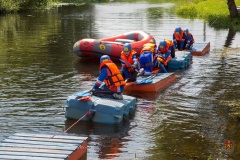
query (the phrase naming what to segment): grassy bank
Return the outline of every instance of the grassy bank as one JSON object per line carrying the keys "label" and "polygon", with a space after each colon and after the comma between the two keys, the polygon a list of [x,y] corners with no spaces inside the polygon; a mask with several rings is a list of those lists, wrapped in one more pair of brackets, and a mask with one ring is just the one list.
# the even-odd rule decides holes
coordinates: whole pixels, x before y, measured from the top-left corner
{"label": "grassy bank", "polygon": [[[239,17],[232,20],[230,19],[230,15],[227,4],[227,0],[192,0],[188,1],[183,5],[177,9],[177,14],[181,16],[181,17],[192,18],[199,18],[208,21],[209,25],[213,26],[216,28],[227,28],[232,27],[235,31],[240,31],[240,15]],[[235,0],[236,6],[240,6],[240,0]]]}

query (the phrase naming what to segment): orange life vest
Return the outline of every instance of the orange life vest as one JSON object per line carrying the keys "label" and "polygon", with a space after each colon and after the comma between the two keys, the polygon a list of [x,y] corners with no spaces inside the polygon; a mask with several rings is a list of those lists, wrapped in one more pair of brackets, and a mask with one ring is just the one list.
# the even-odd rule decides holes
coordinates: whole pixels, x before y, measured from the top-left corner
{"label": "orange life vest", "polygon": [[[133,55],[137,53],[136,51],[132,50],[131,50],[127,58],[123,51],[121,53],[121,59],[126,62],[130,63],[131,65],[135,63],[134,62],[132,58]],[[131,68],[131,66],[126,65],[126,67],[130,73],[131,72],[134,70]]]}
{"label": "orange life vest", "polygon": [[166,47],[164,48],[160,48],[160,51],[164,54],[166,54],[168,52],[169,48],[170,47],[174,45],[172,41],[170,40],[165,40],[166,42]]}
{"label": "orange life vest", "polygon": [[140,53],[141,53],[145,51],[149,51],[153,53],[154,53],[156,45],[157,44],[151,43],[148,43],[144,44],[142,49]]}
{"label": "orange life vest", "polygon": [[184,30],[180,30],[182,31],[178,34],[177,35],[175,30],[174,33],[174,35],[177,41],[183,41],[182,37],[183,39]]}
{"label": "orange life vest", "polygon": [[108,71],[108,76],[104,81],[106,85],[110,88],[115,87],[113,86],[117,87],[123,85],[127,84],[126,83],[123,78],[120,72],[120,71],[116,65],[110,60],[106,60],[102,62],[100,66],[100,71],[103,67],[107,67],[108,68],[107,73]]}
{"label": "orange life vest", "polygon": [[135,52],[137,51],[131,50],[127,58],[123,51],[121,53],[121,58],[122,60],[130,63],[131,64],[135,63],[134,62],[132,58],[133,55],[137,53]]}

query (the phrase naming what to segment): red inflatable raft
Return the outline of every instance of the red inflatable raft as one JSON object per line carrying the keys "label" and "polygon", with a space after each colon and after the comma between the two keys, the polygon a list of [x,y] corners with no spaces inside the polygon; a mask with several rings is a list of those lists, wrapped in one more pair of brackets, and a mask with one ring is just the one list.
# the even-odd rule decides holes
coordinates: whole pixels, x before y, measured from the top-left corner
{"label": "red inflatable raft", "polygon": [[76,42],[73,47],[73,50],[76,55],[80,57],[100,57],[103,55],[109,55],[111,59],[115,59],[115,60],[120,58],[120,54],[125,43],[131,43],[132,47],[132,49],[136,51],[139,55],[144,44],[149,42],[151,39],[155,40],[153,36],[148,33],[144,31],[133,31],[123,34],[117,35],[112,37],[99,39],[83,39]]}

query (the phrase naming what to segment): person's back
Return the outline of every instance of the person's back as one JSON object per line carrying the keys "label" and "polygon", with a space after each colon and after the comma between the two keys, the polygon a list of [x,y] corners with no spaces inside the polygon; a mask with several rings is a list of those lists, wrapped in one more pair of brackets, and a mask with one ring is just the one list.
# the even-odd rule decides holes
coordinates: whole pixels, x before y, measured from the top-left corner
{"label": "person's back", "polygon": [[156,53],[156,47],[157,47],[155,39],[154,38],[150,40],[149,41],[149,42],[145,44],[144,44],[139,57],[140,69],[139,74],[138,72],[138,76],[143,75],[151,75],[154,67],[154,57]]}
{"label": "person's back", "polygon": [[[117,66],[111,61],[109,56],[107,55],[103,55],[100,59],[100,64],[99,71],[100,69],[100,74],[95,84],[92,89],[93,90],[93,94],[97,96],[104,95],[103,93],[106,93],[113,96],[113,98],[119,99],[123,99],[122,93],[124,89],[124,86],[126,83],[123,78]],[[101,87],[100,89],[100,87],[103,82],[106,84]]]}

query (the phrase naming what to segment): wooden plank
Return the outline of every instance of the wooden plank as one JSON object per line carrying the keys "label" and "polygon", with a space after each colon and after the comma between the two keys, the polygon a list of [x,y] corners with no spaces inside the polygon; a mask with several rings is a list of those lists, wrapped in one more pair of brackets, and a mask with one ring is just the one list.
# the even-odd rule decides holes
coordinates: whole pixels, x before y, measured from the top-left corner
{"label": "wooden plank", "polygon": [[60,154],[43,153],[37,153],[21,152],[12,152],[4,151],[0,151],[0,157],[3,155],[7,155],[18,156],[22,156],[37,157],[42,157],[46,158],[46,160],[49,158],[59,158],[64,159],[68,157],[68,155]]}
{"label": "wooden plank", "polygon": [[33,141],[49,142],[56,143],[60,143],[75,144],[80,144],[84,141],[82,140],[79,141],[75,140],[67,140],[63,139],[47,138],[39,138],[41,137],[36,138],[32,137],[34,138],[30,137],[23,137],[11,136],[7,139],[18,140]]}
{"label": "wooden plank", "polygon": [[23,144],[36,145],[40,145],[55,146],[67,146],[71,147],[69,146],[74,146],[78,147],[80,145],[78,144],[73,144],[59,143],[42,142],[36,141],[29,141],[19,140],[9,139],[5,139],[4,142],[10,143],[14,143],[14,144],[18,143]]}
{"label": "wooden plank", "polygon": [[79,159],[84,155],[86,155],[87,149],[87,137],[56,136],[39,134],[31,134],[17,133],[12,136],[11,136],[7,139],[3,140],[3,143],[0,144],[0,159],[4,159],[9,160],[13,159],[18,160],[64,160],[62,159],[71,160]]}
{"label": "wooden plank", "polygon": [[[1,155],[1,159],[8,160],[46,160],[46,158],[42,157],[35,157],[23,156],[19,156],[5,155]],[[47,158],[47,160],[63,160],[60,158],[49,158],[51,157]]]}
{"label": "wooden plank", "polygon": [[60,150],[53,149],[49,150],[50,149],[35,148],[29,147],[31,148],[24,148],[20,147],[22,148],[16,147],[0,147],[0,151],[18,152],[24,152],[39,153],[48,153],[57,154],[61,154],[68,155],[72,153],[72,151]]}
{"label": "wooden plank", "polygon": [[76,149],[76,146],[70,145],[72,146],[46,146],[42,145],[44,146],[34,145],[23,144],[7,143],[2,143],[1,142],[0,147],[11,147],[26,148],[34,148],[39,149],[37,148],[46,149],[52,150],[50,149],[54,150],[52,149],[57,150],[61,150],[72,151]]}
{"label": "wooden plank", "polygon": [[51,135],[38,134],[34,134],[18,133],[13,134],[16,136],[28,137],[32,137],[45,138],[52,138],[53,136],[53,139],[62,139],[77,140],[85,140],[89,138],[87,137],[78,137],[72,136],[56,135],[57,136]]}

